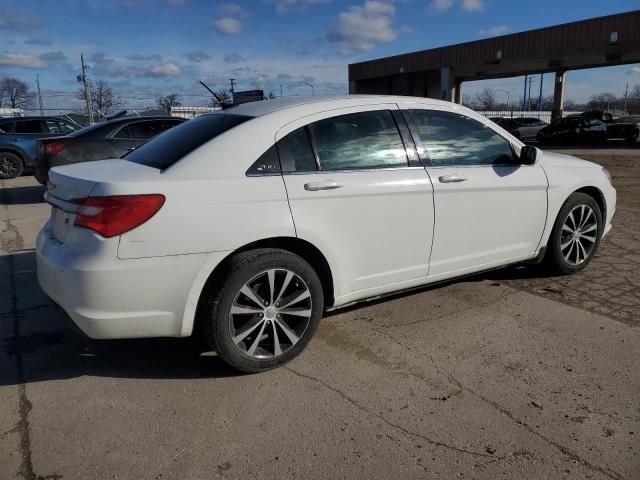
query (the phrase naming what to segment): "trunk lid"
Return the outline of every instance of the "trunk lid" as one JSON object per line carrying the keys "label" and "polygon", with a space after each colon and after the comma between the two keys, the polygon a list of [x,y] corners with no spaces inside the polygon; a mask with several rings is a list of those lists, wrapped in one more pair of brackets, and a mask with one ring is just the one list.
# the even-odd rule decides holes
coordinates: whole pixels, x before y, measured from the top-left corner
{"label": "trunk lid", "polygon": [[49,171],[49,176],[45,198],[52,206],[51,221],[52,232],[56,239],[62,243],[66,242],[74,225],[77,207],[72,201],[78,199],[89,197],[96,187],[100,186],[99,190],[104,191],[108,184],[126,183],[159,174],[159,170],[119,159],[75,164],[62,167],[55,167]]}

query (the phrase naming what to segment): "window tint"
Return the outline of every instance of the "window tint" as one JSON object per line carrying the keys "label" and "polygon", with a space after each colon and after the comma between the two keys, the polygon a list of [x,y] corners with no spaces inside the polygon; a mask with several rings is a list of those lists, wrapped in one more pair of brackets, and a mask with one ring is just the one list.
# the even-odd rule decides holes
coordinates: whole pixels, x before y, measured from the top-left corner
{"label": "window tint", "polygon": [[166,122],[156,121],[144,121],[142,122],[136,122],[128,125],[128,129],[131,140],[132,139],[146,140],[156,136],[166,130],[168,128],[163,124]]}
{"label": "window tint", "polygon": [[113,138],[118,139],[130,139],[129,128],[128,126],[124,126],[118,131],[116,133],[113,137]]}
{"label": "window tint", "polygon": [[125,156],[126,160],[160,169],[166,169],[194,150],[208,141],[238,125],[252,118],[248,116],[215,113],[200,116],[185,122],[169,130],[163,135],[157,137],[145,143]]}
{"label": "window tint", "polygon": [[261,155],[247,171],[246,175],[262,175],[276,173],[280,173],[281,171],[279,158],[277,149],[275,145],[274,145]]}
{"label": "window tint", "polygon": [[323,120],[313,123],[308,127],[315,141],[321,170],[362,169],[407,166],[408,162],[404,146],[394,119],[390,111],[373,111],[344,115]]}
{"label": "window tint", "polygon": [[473,119],[459,114],[447,112],[423,110],[409,110],[409,116],[415,127],[419,153],[430,161],[433,166],[462,165],[485,165],[514,163],[513,153],[508,141],[489,128]]}
{"label": "window tint", "polygon": [[76,130],[70,125],[60,120],[51,119],[47,119],[45,122],[49,133],[54,134],[58,134],[65,135]]}
{"label": "window tint", "polygon": [[16,121],[14,133],[24,134],[35,133],[43,133],[42,122],[39,120],[26,120],[24,121]]}

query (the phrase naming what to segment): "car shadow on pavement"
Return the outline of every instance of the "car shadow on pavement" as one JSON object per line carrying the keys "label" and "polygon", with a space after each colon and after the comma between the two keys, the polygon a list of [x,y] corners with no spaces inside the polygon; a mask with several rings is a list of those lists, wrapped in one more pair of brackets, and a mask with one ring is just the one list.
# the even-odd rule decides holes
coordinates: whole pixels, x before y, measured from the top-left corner
{"label": "car shadow on pavement", "polygon": [[43,196],[45,191],[45,187],[41,185],[37,185],[33,186],[9,187],[4,186],[3,190],[5,190],[0,198],[0,203],[7,205],[35,204],[44,202]]}
{"label": "car shadow on pavement", "polygon": [[0,385],[14,385],[87,376],[122,378],[177,379],[217,378],[242,375],[229,367],[205,347],[202,341],[195,338],[169,338],[101,341],[89,339],[76,333],[47,301],[37,282],[35,267],[35,252],[29,251],[0,256],[3,277],[1,284],[9,286],[10,298],[6,309],[3,301],[0,319]]}

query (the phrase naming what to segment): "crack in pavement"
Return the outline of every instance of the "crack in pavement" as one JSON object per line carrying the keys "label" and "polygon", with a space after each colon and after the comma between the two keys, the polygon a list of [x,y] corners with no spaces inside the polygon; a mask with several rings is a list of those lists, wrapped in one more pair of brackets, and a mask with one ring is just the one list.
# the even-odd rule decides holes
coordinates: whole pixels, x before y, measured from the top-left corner
{"label": "crack in pavement", "polygon": [[624,480],[624,477],[619,473],[601,466],[593,464],[568,448],[553,440],[532,428],[529,424],[517,418],[507,409],[498,403],[485,397],[474,390],[464,385],[457,379],[453,375],[443,371],[440,368],[435,362],[431,356],[429,356],[430,361],[438,373],[448,379],[448,381],[460,389],[478,398],[495,409],[500,413],[522,427],[530,433],[552,446],[571,459],[579,463],[590,470],[598,472],[614,480]]}
{"label": "crack in pavement", "polygon": [[299,377],[315,382],[337,394],[357,408],[368,415],[372,415],[393,429],[398,430],[409,436],[421,439],[434,446],[444,448],[458,453],[476,457],[489,458],[493,460],[504,458],[486,453],[482,453],[462,448],[431,438],[419,433],[413,432],[399,425],[393,423],[380,414],[371,411],[357,402],[339,389],[328,384],[319,379],[297,371],[288,366],[281,367]]}
{"label": "crack in pavement", "polygon": [[26,380],[24,369],[23,348],[19,322],[21,314],[17,307],[16,268],[13,254],[22,249],[22,239],[16,227],[11,224],[8,214],[7,199],[8,194],[3,180],[0,184],[2,188],[2,198],[7,214],[6,224],[8,228],[1,233],[8,231],[16,232],[15,242],[7,242],[6,237],[2,234],[2,249],[8,252],[9,272],[9,284],[11,291],[11,310],[7,313],[11,316],[16,349],[16,383],[18,384],[19,406],[18,410],[19,420],[11,432],[19,434],[19,448],[21,459],[18,475],[27,480],[56,480],[62,478],[62,475],[52,474],[43,476],[35,474],[33,466],[31,447],[29,414],[33,406],[26,393]]}
{"label": "crack in pavement", "polygon": [[[451,374],[445,371],[436,363],[430,354],[429,359],[437,373],[447,379],[451,385],[456,387],[459,391],[464,391],[481,400],[515,423],[553,447],[569,458],[579,463],[590,470],[598,472],[614,480],[625,480],[624,476],[619,473],[601,466],[593,464],[568,448],[538,432],[525,422],[515,417],[509,410],[498,403],[485,397],[474,390],[466,386]],[[396,339],[383,329],[374,329],[376,332],[385,336],[396,344],[409,351],[414,349]],[[494,459],[491,463],[505,459],[514,455],[512,453],[501,456],[483,455]],[[322,384],[335,391],[342,394],[340,391],[329,386],[318,380]],[[342,395],[348,400],[360,407],[357,403],[354,402],[345,395]],[[414,376],[420,380],[425,381],[420,376]],[[386,421],[382,417],[381,420]]]}

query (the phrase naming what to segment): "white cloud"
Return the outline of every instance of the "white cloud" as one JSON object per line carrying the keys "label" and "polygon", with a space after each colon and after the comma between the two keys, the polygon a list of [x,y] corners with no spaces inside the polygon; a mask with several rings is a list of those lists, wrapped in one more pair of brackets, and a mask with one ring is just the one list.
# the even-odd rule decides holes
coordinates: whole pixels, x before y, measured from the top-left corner
{"label": "white cloud", "polygon": [[462,9],[469,12],[480,11],[484,9],[484,0],[463,0],[462,3]]}
{"label": "white cloud", "polygon": [[453,6],[454,2],[453,0],[435,0],[431,2],[430,7],[432,9],[439,12],[447,11],[448,10]]}
{"label": "white cloud", "polygon": [[27,68],[42,68],[47,67],[47,63],[37,56],[24,54],[15,54],[8,53],[4,54],[0,54],[0,65]]}
{"label": "white cloud", "polygon": [[347,54],[370,51],[379,43],[386,43],[394,41],[397,35],[392,26],[392,20],[395,13],[395,8],[393,4],[376,0],[368,0],[361,6],[351,6],[348,11],[339,13],[338,22],[330,31],[328,35],[329,40],[340,44],[340,52]]}
{"label": "white cloud", "polygon": [[224,17],[215,21],[215,27],[218,32],[225,35],[231,35],[239,33],[242,29],[242,23],[238,20],[232,17]]}
{"label": "white cloud", "polygon": [[148,69],[147,75],[153,77],[176,77],[180,75],[181,71],[177,65],[173,63],[165,63],[161,64],[153,65]]}
{"label": "white cloud", "polygon": [[0,10],[0,30],[5,30],[21,32],[32,30],[39,26],[41,22],[29,13],[21,11],[16,11]]}
{"label": "white cloud", "polygon": [[333,0],[265,0],[266,3],[274,5],[278,13],[285,13],[292,10],[298,10],[303,9],[310,6],[321,4],[328,4]]}
{"label": "white cloud", "polygon": [[631,74],[633,74],[640,75],[640,67],[636,66],[635,66],[631,68],[628,73]]}
{"label": "white cloud", "polygon": [[509,30],[508,26],[502,25],[498,25],[500,26],[495,26],[485,29],[483,29],[479,31],[479,35],[482,36],[492,37],[506,34]]}

